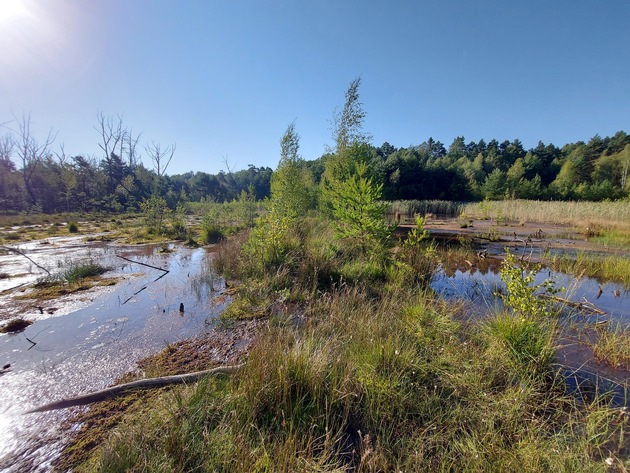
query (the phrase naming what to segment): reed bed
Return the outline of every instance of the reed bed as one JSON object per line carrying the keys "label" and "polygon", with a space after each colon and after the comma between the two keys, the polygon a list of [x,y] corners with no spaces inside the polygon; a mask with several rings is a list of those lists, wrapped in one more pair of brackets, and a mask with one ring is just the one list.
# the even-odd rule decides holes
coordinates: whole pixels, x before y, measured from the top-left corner
{"label": "reed bed", "polygon": [[519,200],[491,201],[486,201],[462,205],[462,211],[466,216],[481,219],[501,219],[515,221],[570,225],[590,231],[595,237],[599,230],[616,230],[630,233],[630,200],[596,202]]}
{"label": "reed bed", "polygon": [[630,259],[622,256],[604,256],[581,251],[572,256],[566,254],[560,255],[556,255],[546,254],[545,261],[549,266],[558,271],[576,275],[585,274],[604,282],[610,281],[620,283],[630,290]]}
{"label": "reed bed", "polygon": [[399,214],[411,217],[417,215],[423,216],[427,214],[432,214],[447,217],[455,217],[461,214],[464,208],[467,204],[462,202],[439,200],[398,200],[389,203],[390,207],[388,211],[389,215]]}

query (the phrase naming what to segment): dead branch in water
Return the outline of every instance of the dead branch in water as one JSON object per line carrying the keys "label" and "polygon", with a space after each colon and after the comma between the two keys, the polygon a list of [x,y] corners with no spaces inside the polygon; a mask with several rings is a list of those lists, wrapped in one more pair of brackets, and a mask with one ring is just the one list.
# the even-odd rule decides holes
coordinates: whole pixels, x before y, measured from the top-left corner
{"label": "dead branch in water", "polygon": [[564,304],[571,307],[581,310],[588,313],[599,315],[606,315],[606,312],[602,310],[597,307],[592,303],[586,299],[579,301],[571,301],[567,299],[557,296],[540,294],[539,298],[540,297]]}
{"label": "dead branch in water", "polygon": [[116,397],[134,390],[155,388],[173,384],[179,384],[198,381],[202,377],[210,375],[227,375],[235,372],[244,366],[244,364],[225,366],[220,366],[207,370],[178,375],[144,379],[107,388],[103,390],[71,398],[58,401],[35,408],[25,412],[24,414],[43,412],[77,406],[85,405],[105,400]]}
{"label": "dead branch in water", "polygon": [[40,269],[44,271],[49,275],[51,274],[49,270],[42,266],[37,263],[28,256],[23,252],[14,248],[2,245],[0,245],[0,249],[11,252],[13,252],[26,258],[27,259],[33,264]]}
{"label": "dead branch in water", "polygon": [[169,273],[169,270],[154,266],[144,263],[132,260],[122,256],[118,255],[116,255],[117,257],[129,262],[137,264],[154,269],[159,270],[164,272],[164,275],[160,276],[162,277],[166,274]]}

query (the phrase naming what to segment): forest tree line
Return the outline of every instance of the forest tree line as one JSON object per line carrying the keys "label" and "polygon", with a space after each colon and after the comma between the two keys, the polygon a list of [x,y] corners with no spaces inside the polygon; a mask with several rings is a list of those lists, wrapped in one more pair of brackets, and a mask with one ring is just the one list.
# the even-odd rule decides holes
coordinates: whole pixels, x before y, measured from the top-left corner
{"label": "forest tree line", "polygon": [[[237,199],[244,190],[260,201],[270,195],[272,168],[249,166],[246,170],[232,171],[226,162],[227,170],[214,174],[195,172],[167,175],[168,166],[176,151],[175,145],[164,147],[152,141],[139,150],[139,137],[124,125],[121,117],[109,117],[99,114],[95,128],[99,133],[100,156],[67,155],[62,144],[55,147],[53,135],[39,141],[30,133],[30,118],[16,119],[17,127],[0,136],[0,213],[85,211],[112,212],[137,211],[143,201],[154,195],[162,196],[172,209],[179,203],[206,201],[225,202]],[[378,147],[364,143],[353,151],[362,155],[359,160],[366,163],[369,177],[382,184],[382,197],[387,200],[430,199],[465,201],[514,198],[553,200],[602,200],[629,197],[630,135],[620,130],[611,137],[595,136],[586,142],[581,141],[559,147],[541,142],[534,148],[525,149],[519,140],[466,142],[463,136],[455,138],[448,148],[443,143],[430,139],[418,145],[398,149],[387,142]],[[305,163],[316,187],[321,182],[326,162],[335,155],[330,153]],[[152,161],[149,168],[140,159],[141,152]]]}

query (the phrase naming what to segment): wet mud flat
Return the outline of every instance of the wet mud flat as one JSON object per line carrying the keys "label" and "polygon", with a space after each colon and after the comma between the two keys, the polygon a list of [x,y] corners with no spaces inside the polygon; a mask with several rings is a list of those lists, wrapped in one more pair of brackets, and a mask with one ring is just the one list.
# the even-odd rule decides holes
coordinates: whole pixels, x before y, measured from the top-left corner
{"label": "wet mud flat", "polygon": [[[514,222],[498,222],[491,220],[474,220],[462,227],[462,223],[457,218],[435,218],[427,221],[425,228],[430,231],[432,239],[445,244],[470,244],[491,255],[502,255],[506,247],[511,249],[515,254],[527,256],[532,261],[538,261],[544,253],[574,255],[578,252],[585,252],[606,255],[617,255],[623,257],[630,258],[630,249],[617,248],[604,246],[592,241],[588,234],[583,233],[568,225],[553,225],[545,223],[528,222],[524,223]],[[401,227],[409,229],[414,225],[405,225]]]}
{"label": "wet mud flat", "polygon": [[[49,471],[72,430],[78,428],[78,424],[67,425],[69,410],[23,415],[26,410],[56,400],[105,388],[128,373],[138,371],[137,362],[168,347],[172,350],[179,342],[214,332],[219,314],[230,299],[221,295],[226,285],[213,273],[210,255],[203,249],[189,249],[181,247],[158,245],[124,246],[108,242],[90,242],[67,238],[47,243],[33,242],[31,248],[21,248],[33,259],[52,268],[58,259],[95,259],[112,269],[103,276],[116,278],[117,283],[113,286],[90,289],[63,300],[46,301],[56,311],[38,310],[34,303],[16,299],[23,287],[4,292],[0,298],[2,310],[12,316],[21,313],[34,322],[20,333],[0,335],[0,364],[11,366],[0,375],[0,470],[10,472]],[[17,255],[3,255],[0,260],[4,268],[11,268],[33,281],[40,275],[36,269],[24,267],[26,259]],[[199,359],[229,358],[233,344],[220,349],[218,341],[210,352],[197,345]]]}

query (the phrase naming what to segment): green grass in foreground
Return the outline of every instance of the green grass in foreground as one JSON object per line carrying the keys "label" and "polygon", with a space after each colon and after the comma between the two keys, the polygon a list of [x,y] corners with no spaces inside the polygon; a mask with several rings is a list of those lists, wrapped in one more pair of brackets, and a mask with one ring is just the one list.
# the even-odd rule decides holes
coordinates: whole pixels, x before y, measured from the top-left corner
{"label": "green grass in foreground", "polygon": [[333,269],[345,265],[343,252],[331,250],[328,226],[320,220],[302,221],[297,234],[287,235],[280,264],[272,269],[253,265],[233,241],[222,244],[216,257],[222,269],[247,281],[245,287],[256,280],[257,301],[282,295],[283,305],[299,303],[306,323],[297,326],[289,322],[290,310],[271,311],[268,329],[263,331],[243,370],[228,379],[213,379],[165,393],[142,410],[130,413],[92,457],[75,471],[238,471],[259,472],[282,471],[516,471],[607,471],[607,461],[619,471],[629,467],[628,416],[599,403],[581,404],[564,393],[562,380],[556,378],[552,365],[554,323],[542,317],[527,317],[527,307],[475,321],[462,321],[454,309],[421,289],[424,280],[410,278],[409,267],[419,261],[399,259],[383,269],[382,278],[349,284]]}
{"label": "green grass in foreground", "polygon": [[[230,380],[211,380],[164,396],[151,412],[131,417],[114,432],[91,466],[97,471],[425,471],[592,471],[603,468],[605,458],[626,458],[628,445],[622,434],[628,420],[617,421],[620,412],[595,405],[580,405],[554,387],[552,375],[528,371],[529,358],[514,356],[522,342],[537,351],[536,345],[522,341],[528,335],[513,337],[522,323],[508,315],[484,331],[464,331],[448,308],[417,296],[399,294],[375,303],[360,289],[345,289],[332,294],[310,308],[308,325],[304,328],[278,327],[265,334],[251,354],[245,370]],[[535,327],[533,340],[540,340],[541,328]]]}

